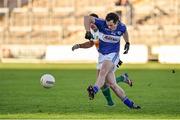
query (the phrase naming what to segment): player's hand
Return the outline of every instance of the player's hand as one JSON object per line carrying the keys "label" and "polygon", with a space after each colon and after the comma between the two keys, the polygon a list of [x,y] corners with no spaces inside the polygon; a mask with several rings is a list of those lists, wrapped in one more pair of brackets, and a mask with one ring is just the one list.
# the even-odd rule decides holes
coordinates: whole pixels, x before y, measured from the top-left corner
{"label": "player's hand", "polygon": [[72,51],[74,51],[76,49],[80,48],[80,45],[79,44],[75,44],[74,46],[73,44]]}
{"label": "player's hand", "polygon": [[125,50],[123,54],[127,54],[129,50],[130,44],[129,42],[126,42],[124,49]]}
{"label": "player's hand", "polygon": [[85,39],[89,39],[89,40],[93,39],[93,36],[90,31],[86,31],[85,38]]}

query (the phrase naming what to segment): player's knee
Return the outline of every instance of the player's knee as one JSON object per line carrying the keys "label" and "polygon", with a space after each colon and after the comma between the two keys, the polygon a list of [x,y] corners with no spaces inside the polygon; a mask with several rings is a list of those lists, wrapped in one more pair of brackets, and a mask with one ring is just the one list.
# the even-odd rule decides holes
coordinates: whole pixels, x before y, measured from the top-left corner
{"label": "player's knee", "polygon": [[112,90],[113,88],[113,90],[116,89],[117,85],[116,87],[116,83],[109,83],[109,84]]}
{"label": "player's knee", "polygon": [[105,76],[107,71],[105,70],[107,69],[101,69],[99,74],[102,76]]}

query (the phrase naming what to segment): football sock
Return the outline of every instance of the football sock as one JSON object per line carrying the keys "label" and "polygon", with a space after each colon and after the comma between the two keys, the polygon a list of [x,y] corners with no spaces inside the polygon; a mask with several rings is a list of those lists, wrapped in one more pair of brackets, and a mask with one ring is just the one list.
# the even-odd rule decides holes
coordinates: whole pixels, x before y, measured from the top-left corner
{"label": "football sock", "polygon": [[114,106],[114,101],[113,103],[112,99],[109,87],[107,86],[103,86],[102,91],[102,92],[106,99],[108,103],[108,105],[112,106],[113,104]]}
{"label": "football sock", "polygon": [[121,76],[116,77],[116,81],[117,83],[122,82],[124,82],[124,78],[121,74]]}
{"label": "football sock", "polygon": [[124,104],[130,108],[132,108],[134,103],[126,97],[125,97],[123,101]]}
{"label": "football sock", "polygon": [[99,90],[98,86],[94,85],[93,88],[95,95]]}

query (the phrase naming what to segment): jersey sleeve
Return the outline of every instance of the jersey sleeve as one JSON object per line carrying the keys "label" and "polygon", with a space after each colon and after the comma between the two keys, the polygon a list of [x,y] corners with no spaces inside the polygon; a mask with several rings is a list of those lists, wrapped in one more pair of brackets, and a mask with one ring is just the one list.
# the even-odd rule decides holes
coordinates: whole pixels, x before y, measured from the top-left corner
{"label": "jersey sleeve", "polygon": [[122,33],[125,33],[127,29],[127,28],[125,24],[122,24],[122,29],[121,27]]}
{"label": "jersey sleeve", "polygon": [[103,27],[105,24],[105,20],[97,18],[95,18],[95,25],[98,27],[99,31],[102,31]]}

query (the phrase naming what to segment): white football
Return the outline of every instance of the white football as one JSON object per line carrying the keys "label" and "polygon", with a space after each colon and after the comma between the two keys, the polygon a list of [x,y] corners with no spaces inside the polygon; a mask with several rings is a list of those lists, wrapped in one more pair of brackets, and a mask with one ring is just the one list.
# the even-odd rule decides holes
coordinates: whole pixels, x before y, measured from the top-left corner
{"label": "white football", "polygon": [[40,81],[41,85],[46,88],[50,88],[54,86],[55,82],[55,78],[50,74],[45,74],[41,76]]}

